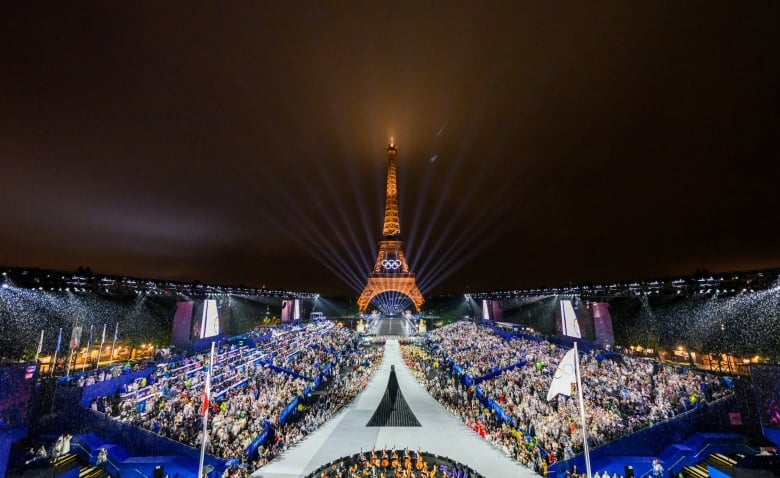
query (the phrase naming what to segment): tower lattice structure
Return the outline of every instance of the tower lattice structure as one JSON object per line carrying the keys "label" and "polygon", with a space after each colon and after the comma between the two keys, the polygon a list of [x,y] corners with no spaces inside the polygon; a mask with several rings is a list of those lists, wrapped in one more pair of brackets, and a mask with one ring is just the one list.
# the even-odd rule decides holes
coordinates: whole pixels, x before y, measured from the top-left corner
{"label": "tower lattice structure", "polygon": [[397,150],[391,140],[386,150],[387,158],[387,173],[385,211],[383,229],[383,238],[378,242],[379,248],[374,269],[369,275],[366,285],[358,300],[360,314],[365,313],[369,305],[374,298],[382,293],[393,292],[402,294],[409,298],[418,313],[424,300],[416,284],[415,274],[411,272],[403,250],[404,243],[400,238],[400,225],[398,209],[396,175],[396,160]]}

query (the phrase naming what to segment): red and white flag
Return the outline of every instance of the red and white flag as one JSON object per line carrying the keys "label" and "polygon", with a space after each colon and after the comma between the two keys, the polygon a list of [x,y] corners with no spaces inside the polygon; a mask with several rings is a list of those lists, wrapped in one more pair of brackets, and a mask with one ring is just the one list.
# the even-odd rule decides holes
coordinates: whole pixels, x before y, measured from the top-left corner
{"label": "red and white flag", "polygon": [[209,364],[209,368],[207,374],[204,386],[203,399],[202,406],[200,412],[201,416],[205,416],[209,407],[211,390],[210,392],[210,368],[211,364]]}
{"label": "red and white flag", "polygon": [[206,375],[203,394],[203,401],[202,406],[200,412],[202,416],[206,416],[211,399],[211,381],[213,369],[213,365],[215,362],[215,344],[216,343],[212,342],[211,349],[209,357],[208,364],[206,368]]}

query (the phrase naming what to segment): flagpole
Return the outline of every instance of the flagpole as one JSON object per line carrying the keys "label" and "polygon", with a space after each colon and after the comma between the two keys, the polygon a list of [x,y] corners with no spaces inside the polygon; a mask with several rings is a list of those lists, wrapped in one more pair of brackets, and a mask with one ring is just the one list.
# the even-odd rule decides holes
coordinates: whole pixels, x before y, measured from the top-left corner
{"label": "flagpole", "polygon": [[55,372],[56,364],[58,353],[60,351],[62,334],[62,328],[60,328],[58,338],[57,344],[52,362],[51,363],[51,375],[53,376]]}
{"label": "flagpole", "polygon": [[87,348],[86,347],[86,352],[82,366],[82,373],[86,368],[86,364],[90,354],[91,342],[93,335],[93,326],[91,323],[90,327],[90,331]]}
{"label": "flagpole", "polygon": [[42,350],[44,337],[44,331],[42,328],[40,338],[36,354],[34,359],[37,365],[38,362],[39,356]]}
{"label": "flagpole", "polygon": [[[81,332],[79,329],[79,335],[75,340],[73,336],[72,339],[71,337],[72,343],[70,343],[70,352],[67,367],[66,373],[66,377],[69,377],[71,367],[71,363],[73,358],[74,349],[74,345],[78,345],[80,341],[81,336]],[[76,327],[75,326],[72,335],[75,333],[76,329]]]}
{"label": "flagpole", "polygon": [[577,386],[581,421],[583,441],[584,453],[586,468],[586,473],[588,478],[591,478],[591,465],[590,461],[588,440],[587,436],[586,419],[581,379],[579,362],[580,362],[578,353],[577,342],[574,342],[575,360],[575,373],[577,381]]}
{"label": "flagpole", "polygon": [[118,334],[118,321],[116,324],[114,337],[111,349],[111,353],[109,361],[109,367],[110,367],[113,361],[115,346],[117,340]]}
{"label": "flagpole", "polygon": [[[208,435],[208,415],[210,406],[205,406],[203,413],[203,424],[202,441],[198,472],[198,478],[202,478],[204,465],[206,443]],[[211,390],[211,379],[214,361],[215,347],[215,342],[212,342],[205,384],[204,385],[204,400],[210,400]]]}
{"label": "flagpole", "polygon": [[102,333],[101,341],[97,357],[95,369],[99,368],[100,359],[102,352],[102,347],[104,346],[106,329],[106,323],[104,323],[104,325]]}

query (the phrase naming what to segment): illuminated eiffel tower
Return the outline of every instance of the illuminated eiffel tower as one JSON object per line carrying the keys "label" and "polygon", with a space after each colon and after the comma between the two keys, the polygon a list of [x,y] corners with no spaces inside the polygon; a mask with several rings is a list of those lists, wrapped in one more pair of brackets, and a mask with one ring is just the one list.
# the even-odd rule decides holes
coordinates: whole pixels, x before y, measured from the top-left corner
{"label": "illuminated eiffel tower", "polygon": [[403,250],[403,242],[400,238],[400,227],[398,209],[396,178],[396,165],[395,160],[397,152],[391,137],[390,143],[387,148],[387,163],[386,202],[383,231],[383,239],[378,242],[379,250],[373,271],[369,274],[367,283],[358,301],[360,315],[365,313],[372,300],[379,295],[388,292],[394,292],[409,297],[418,313],[424,300],[416,284],[414,272],[410,272]]}

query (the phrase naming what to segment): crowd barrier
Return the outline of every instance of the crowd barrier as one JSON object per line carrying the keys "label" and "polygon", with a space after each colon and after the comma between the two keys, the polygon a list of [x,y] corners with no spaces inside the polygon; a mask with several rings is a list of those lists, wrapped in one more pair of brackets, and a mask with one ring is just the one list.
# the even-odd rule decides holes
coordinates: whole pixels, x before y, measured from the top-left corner
{"label": "crowd barrier", "polygon": [[276,366],[269,362],[265,362],[264,365],[268,368],[276,372],[283,373],[303,380],[308,382],[312,382],[312,378],[304,376],[294,371]]}
{"label": "crowd barrier", "polygon": [[194,340],[190,343],[189,350],[196,353],[204,352],[209,350],[213,341],[218,346],[225,342],[227,338],[223,333],[218,335],[206,338]]}
{"label": "crowd barrier", "polygon": [[89,407],[93,400],[98,397],[114,395],[122,386],[131,384],[137,379],[147,378],[155,371],[155,367],[149,366],[147,368],[106,380],[102,382],[97,382],[92,385],[83,387],[80,402],[83,407]]}
{"label": "crowd barrier", "polygon": [[266,421],[263,425],[263,430],[252,442],[245,450],[245,453],[250,459],[254,457],[259,447],[264,445],[275,438],[275,431],[273,427]]}
{"label": "crowd barrier", "polygon": [[478,384],[482,382],[499,376],[506,372],[525,365],[527,364],[527,361],[523,360],[516,363],[503,368],[496,368],[491,372],[482,376],[478,377],[474,379],[474,383]]}

